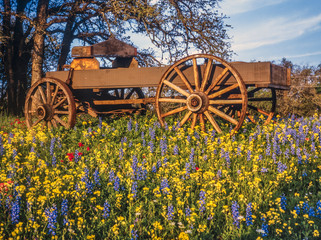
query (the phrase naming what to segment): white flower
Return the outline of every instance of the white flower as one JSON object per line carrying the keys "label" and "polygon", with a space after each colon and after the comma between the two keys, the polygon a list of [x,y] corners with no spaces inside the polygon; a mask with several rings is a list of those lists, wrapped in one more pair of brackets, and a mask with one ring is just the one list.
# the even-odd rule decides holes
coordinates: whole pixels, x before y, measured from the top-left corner
{"label": "white flower", "polygon": [[257,229],[256,232],[264,234],[266,232],[262,229]]}

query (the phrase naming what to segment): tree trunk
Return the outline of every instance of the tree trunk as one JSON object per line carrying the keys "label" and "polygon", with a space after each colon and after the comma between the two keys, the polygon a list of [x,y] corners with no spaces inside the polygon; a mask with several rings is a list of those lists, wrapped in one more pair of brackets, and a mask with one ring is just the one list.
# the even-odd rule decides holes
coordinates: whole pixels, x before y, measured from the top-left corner
{"label": "tree trunk", "polygon": [[37,81],[41,79],[43,74],[42,67],[43,67],[44,49],[44,43],[46,26],[48,11],[49,0],[39,0],[38,4],[37,13],[37,20],[34,38],[34,43],[32,57],[32,77],[31,84],[33,84]]}
{"label": "tree trunk", "polygon": [[74,38],[74,32],[73,27],[75,19],[75,15],[73,13],[70,17],[69,15],[63,37],[63,40],[61,48],[61,53],[58,62],[58,69],[59,71],[63,70],[63,66],[66,62],[68,54],[70,50],[71,44]]}

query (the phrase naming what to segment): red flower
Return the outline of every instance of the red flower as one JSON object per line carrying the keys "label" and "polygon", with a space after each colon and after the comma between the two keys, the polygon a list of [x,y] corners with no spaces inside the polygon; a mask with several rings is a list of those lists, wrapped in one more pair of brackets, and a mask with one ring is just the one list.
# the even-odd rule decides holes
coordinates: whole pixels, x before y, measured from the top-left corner
{"label": "red flower", "polygon": [[78,156],[82,156],[83,154],[84,153],[78,152]]}
{"label": "red flower", "polygon": [[61,160],[59,161],[62,163],[65,161]]}
{"label": "red flower", "polygon": [[198,171],[199,169],[199,167],[195,167],[195,170]]}
{"label": "red flower", "polygon": [[91,148],[87,147],[87,151],[91,150],[89,149]]}
{"label": "red flower", "polygon": [[69,161],[72,161],[74,158],[74,153],[67,153],[67,154]]}
{"label": "red flower", "polygon": [[79,147],[83,147],[84,146],[83,143],[79,142],[78,145]]}

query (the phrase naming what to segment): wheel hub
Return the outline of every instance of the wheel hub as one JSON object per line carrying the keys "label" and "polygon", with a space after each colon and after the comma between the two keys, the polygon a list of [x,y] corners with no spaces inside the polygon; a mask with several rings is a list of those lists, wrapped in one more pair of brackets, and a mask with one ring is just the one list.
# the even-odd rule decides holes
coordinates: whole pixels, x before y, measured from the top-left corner
{"label": "wheel hub", "polygon": [[202,92],[193,92],[187,99],[187,106],[189,110],[196,113],[200,113],[204,112],[207,108],[209,104],[209,101],[207,95]]}
{"label": "wheel hub", "polygon": [[38,107],[36,111],[36,112],[38,116],[38,118],[44,119],[48,121],[52,119],[53,117],[53,111],[52,107],[47,104],[45,104],[43,105]]}

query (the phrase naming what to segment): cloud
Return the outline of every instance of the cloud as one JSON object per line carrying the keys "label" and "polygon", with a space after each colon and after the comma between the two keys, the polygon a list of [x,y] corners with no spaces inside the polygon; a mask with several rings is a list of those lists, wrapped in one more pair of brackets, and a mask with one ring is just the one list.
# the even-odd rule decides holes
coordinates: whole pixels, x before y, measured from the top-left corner
{"label": "cloud", "polygon": [[247,12],[273,5],[276,5],[284,2],[289,0],[240,0],[224,0],[223,2],[219,4],[221,6],[222,12],[228,16]]}
{"label": "cloud", "polygon": [[234,40],[232,44],[232,47],[235,52],[261,47],[266,45],[270,45],[293,39],[303,35],[309,32],[315,31],[321,27],[321,14],[317,15],[299,19],[298,16],[293,16],[290,18],[280,17],[267,20],[266,19],[262,22],[255,22],[255,26],[253,23],[245,28],[240,29],[233,31],[234,36]]}

